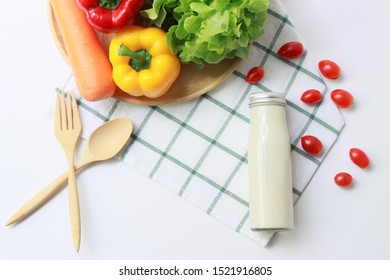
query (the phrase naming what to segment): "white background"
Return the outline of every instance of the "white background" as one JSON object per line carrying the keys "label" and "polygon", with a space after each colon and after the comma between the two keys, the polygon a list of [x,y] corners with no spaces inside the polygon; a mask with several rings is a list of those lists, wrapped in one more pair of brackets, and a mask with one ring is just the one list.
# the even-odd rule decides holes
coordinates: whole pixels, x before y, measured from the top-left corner
{"label": "white background", "polygon": [[[343,87],[355,96],[355,107],[343,111],[346,125],[340,137],[299,201],[295,209],[295,230],[277,235],[265,249],[210,217],[164,188],[115,160],[93,166],[79,175],[78,180],[82,211],[82,242],[79,254],[74,251],[70,234],[67,193],[63,191],[33,215],[14,227],[0,227],[0,259],[390,259],[390,167],[389,163],[390,77],[390,2],[383,0],[365,1],[361,0],[327,1],[303,0],[282,0],[310,55],[319,59],[332,59],[342,67],[342,78],[335,83],[329,83],[330,87]],[[4,223],[20,205],[67,168],[64,154],[53,133],[53,122],[46,116],[54,101],[54,89],[62,84],[70,72],[68,65],[64,62],[52,39],[47,18],[46,1],[2,1],[0,51],[0,115],[1,142],[0,163],[0,225]],[[369,170],[361,170],[349,161],[348,152],[350,147],[359,147],[366,151],[373,163]],[[354,186],[347,190],[335,187],[333,176],[340,171],[350,172],[354,177]]]}

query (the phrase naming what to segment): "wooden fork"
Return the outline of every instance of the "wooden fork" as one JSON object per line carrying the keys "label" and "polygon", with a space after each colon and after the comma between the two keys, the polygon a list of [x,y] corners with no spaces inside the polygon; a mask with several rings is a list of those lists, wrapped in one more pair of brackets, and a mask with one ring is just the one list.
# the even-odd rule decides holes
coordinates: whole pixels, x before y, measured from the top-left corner
{"label": "wooden fork", "polygon": [[68,163],[68,171],[69,175],[68,182],[69,202],[71,229],[74,246],[77,252],[79,251],[81,234],[80,217],[80,211],[74,164],[74,152],[76,144],[81,132],[81,123],[76,99],[73,92],[71,96],[68,92],[67,94],[61,92],[57,94],[55,114],[55,135],[65,151]]}

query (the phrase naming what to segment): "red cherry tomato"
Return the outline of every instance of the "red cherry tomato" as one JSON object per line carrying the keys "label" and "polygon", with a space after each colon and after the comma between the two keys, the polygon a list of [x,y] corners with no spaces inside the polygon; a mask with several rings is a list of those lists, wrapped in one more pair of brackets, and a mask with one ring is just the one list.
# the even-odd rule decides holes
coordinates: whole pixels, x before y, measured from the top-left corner
{"label": "red cherry tomato", "polygon": [[336,174],[334,178],[334,181],[336,184],[337,185],[344,188],[350,186],[352,183],[353,178],[352,177],[349,173],[343,172],[339,172],[341,173]]}
{"label": "red cherry tomato", "polygon": [[295,41],[291,42],[288,42],[281,46],[277,53],[280,56],[283,58],[288,59],[294,59],[299,57],[303,54],[304,50],[303,46],[300,42],[296,42]]}
{"label": "red cherry tomato", "polygon": [[310,135],[306,135],[306,136],[301,137],[301,144],[304,151],[310,154],[315,156],[320,154],[321,153],[323,149],[323,145],[321,141],[319,139],[314,136]]}
{"label": "red cherry tomato", "polygon": [[368,156],[361,150],[357,148],[351,148],[349,152],[350,159],[351,159],[353,163],[364,169],[368,167],[370,162]]}
{"label": "red cherry tomato", "polygon": [[246,82],[253,84],[257,83],[263,78],[264,74],[264,69],[258,66],[251,68],[248,73],[246,77]]}
{"label": "red cherry tomato", "polygon": [[354,98],[353,97],[348,91],[341,89],[336,89],[331,92],[331,98],[334,103],[339,107],[343,108],[347,108],[351,106],[353,102]]}
{"label": "red cherry tomato", "polygon": [[341,70],[339,66],[334,62],[329,60],[323,60],[319,62],[318,65],[319,70],[324,77],[331,79],[336,79],[340,76],[341,72]]}
{"label": "red cherry tomato", "polygon": [[322,95],[320,91],[314,89],[310,89],[306,91],[301,95],[301,101],[308,104],[315,104],[319,103],[322,99]]}

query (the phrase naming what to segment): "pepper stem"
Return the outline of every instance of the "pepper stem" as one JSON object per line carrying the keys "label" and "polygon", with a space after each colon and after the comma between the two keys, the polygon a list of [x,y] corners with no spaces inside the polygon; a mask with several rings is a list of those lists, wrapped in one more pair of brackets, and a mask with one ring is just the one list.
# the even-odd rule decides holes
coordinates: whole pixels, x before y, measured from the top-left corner
{"label": "pepper stem", "polygon": [[121,2],[121,0],[99,0],[98,3],[99,1],[99,5],[101,8],[108,9],[112,9],[112,10],[117,8]]}
{"label": "pepper stem", "polygon": [[145,49],[134,51],[130,49],[122,43],[117,52],[119,56],[129,56],[130,58],[129,64],[132,68],[138,72],[145,69],[148,69],[150,65],[151,61],[151,56],[147,50]]}

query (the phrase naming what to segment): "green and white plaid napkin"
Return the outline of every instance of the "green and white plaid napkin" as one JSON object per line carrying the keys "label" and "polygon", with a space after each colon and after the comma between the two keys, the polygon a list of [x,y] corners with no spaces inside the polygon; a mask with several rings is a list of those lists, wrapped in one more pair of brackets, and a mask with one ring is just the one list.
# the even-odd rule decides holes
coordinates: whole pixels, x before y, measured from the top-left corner
{"label": "green and white plaid napkin", "polygon": [[[307,52],[300,58],[292,61],[281,59],[276,52],[282,44],[291,41],[301,41],[281,5],[277,0],[271,0],[264,34],[251,47],[250,55],[224,83],[208,93],[192,101],[181,104],[149,107],[124,103],[114,99],[90,103],[80,98],[79,102],[84,130],[84,137],[88,137],[92,130],[104,122],[117,117],[126,116],[134,122],[135,130],[130,143],[118,158],[130,167],[139,171],[238,232],[265,246],[272,236],[273,232],[254,232],[249,229],[247,150],[249,123],[248,95],[253,92],[271,91],[284,93],[287,98],[287,112],[292,151],[293,171],[293,189],[295,201],[301,196],[305,188],[336,140],[343,126],[343,119],[339,111],[330,99],[328,89],[316,70],[316,61],[311,61]],[[312,157],[304,152],[300,144],[300,137],[307,134],[315,135],[324,143],[324,153],[319,157]],[[320,105],[312,106],[300,102],[301,92],[311,88],[320,90],[325,98]],[[259,84],[252,85],[245,82],[245,76],[249,69],[258,65],[265,69],[265,76]],[[78,91],[72,75],[61,89]]]}

